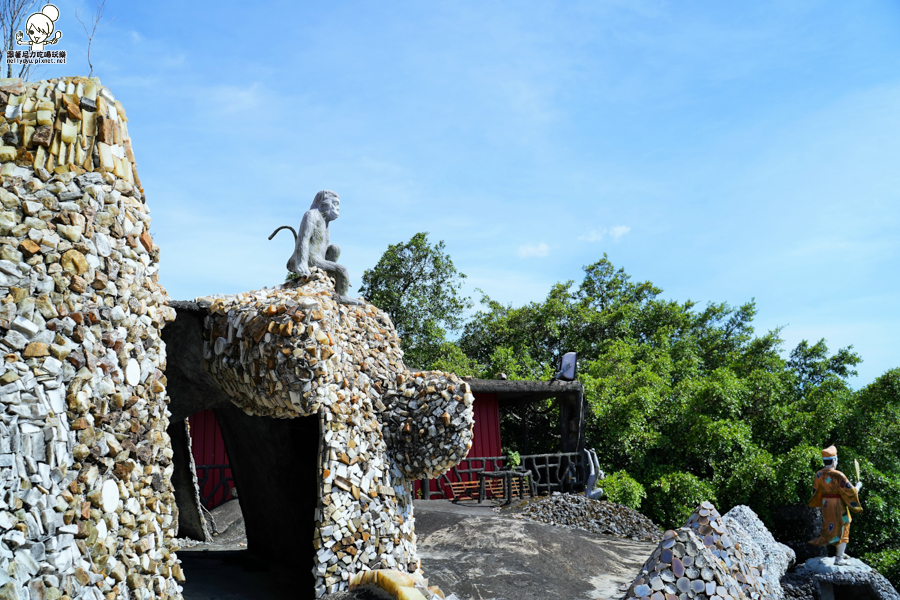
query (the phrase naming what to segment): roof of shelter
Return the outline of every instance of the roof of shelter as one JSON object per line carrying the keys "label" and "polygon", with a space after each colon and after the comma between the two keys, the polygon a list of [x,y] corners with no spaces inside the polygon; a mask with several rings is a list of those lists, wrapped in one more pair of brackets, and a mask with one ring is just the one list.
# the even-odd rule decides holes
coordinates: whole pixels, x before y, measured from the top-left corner
{"label": "roof of shelter", "polygon": [[492,380],[468,378],[463,378],[469,385],[474,394],[496,394],[500,402],[528,402],[572,394],[583,394],[583,385],[577,381],[553,381],[547,382],[533,381]]}

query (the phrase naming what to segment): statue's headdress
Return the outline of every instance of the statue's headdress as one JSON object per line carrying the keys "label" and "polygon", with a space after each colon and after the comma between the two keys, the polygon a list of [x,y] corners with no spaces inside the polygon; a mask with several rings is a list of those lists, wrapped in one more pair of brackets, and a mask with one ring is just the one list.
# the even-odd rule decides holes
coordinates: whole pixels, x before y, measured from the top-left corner
{"label": "statue's headdress", "polygon": [[822,459],[829,458],[837,458],[837,451],[836,446],[832,445],[822,450]]}

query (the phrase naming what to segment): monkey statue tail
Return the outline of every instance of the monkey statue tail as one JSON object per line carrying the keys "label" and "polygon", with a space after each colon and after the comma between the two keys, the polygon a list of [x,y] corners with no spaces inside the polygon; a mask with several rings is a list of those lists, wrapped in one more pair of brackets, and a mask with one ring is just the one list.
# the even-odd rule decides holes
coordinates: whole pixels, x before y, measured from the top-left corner
{"label": "monkey statue tail", "polygon": [[297,233],[294,228],[288,225],[277,228],[268,238],[268,240],[272,240],[278,232],[284,229],[290,230],[294,237],[295,244],[297,239]]}

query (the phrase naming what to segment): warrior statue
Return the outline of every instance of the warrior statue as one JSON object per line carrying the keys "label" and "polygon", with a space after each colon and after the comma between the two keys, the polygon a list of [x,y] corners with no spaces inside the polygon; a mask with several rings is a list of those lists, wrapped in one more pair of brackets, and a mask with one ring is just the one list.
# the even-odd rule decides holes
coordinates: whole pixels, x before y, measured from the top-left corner
{"label": "warrior statue", "polygon": [[853,486],[845,474],[837,470],[837,449],[833,445],[821,451],[824,467],[815,474],[814,485],[815,493],[808,503],[809,507],[821,507],[823,520],[820,535],[807,543],[818,546],[829,545],[836,546],[835,565],[845,565],[850,557],[845,554],[845,549],[849,540],[849,534],[851,519],[850,512],[857,513],[863,511],[858,494],[863,485],[860,480]]}
{"label": "warrior statue", "polygon": [[302,277],[310,276],[310,267],[319,267],[335,279],[335,289],[341,303],[346,304],[362,304],[360,301],[347,296],[350,283],[348,271],[346,267],[336,262],[340,255],[340,247],[330,243],[329,223],[338,218],[340,209],[340,199],[337,193],[330,190],[323,190],[317,193],[309,210],[304,214],[298,232],[289,226],[278,227],[267,239],[271,240],[281,229],[288,229],[294,234],[295,248],[287,263],[287,270]]}

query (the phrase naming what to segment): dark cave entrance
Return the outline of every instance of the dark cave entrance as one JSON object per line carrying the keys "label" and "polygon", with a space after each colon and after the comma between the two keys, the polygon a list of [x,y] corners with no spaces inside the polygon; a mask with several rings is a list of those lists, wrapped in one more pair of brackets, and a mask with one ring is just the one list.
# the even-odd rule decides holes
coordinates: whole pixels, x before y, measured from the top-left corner
{"label": "dark cave entrance", "polygon": [[285,419],[250,416],[230,405],[214,409],[228,453],[247,530],[248,548],[252,554],[271,562],[294,565],[298,578],[307,579],[308,589],[313,590],[315,512],[318,502],[320,433],[318,415]]}
{"label": "dark cave entrance", "polygon": [[[208,312],[195,302],[170,301],[178,317],[161,332],[167,348],[166,387],[171,400],[169,404],[174,470],[172,477],[179,514],[179,537],[205,540],[193,459],[184,419],[201,411],[212,410],[219,428],[236,490],[246,530],[248,550],[235,557],[245,571],[268,571],[268,582],[290,573],[290,598],[314,597],[315,549],[313,545],[321,473],[319,456],[321,435],[318,415],[287,419],[250,416],[232,404],[232,400],[207,373],[203,357],[203,324]],[[239,576],[231,566],[225,569],[208,579],[219,585],[238,585]],[[224,564],[227,552],[193,552],[198,556],[221,555],[213,561]],[[185,568],[185,574],[189,581],[192,573]],[[276,598],[274,593],[259,597]]]}
{"label": "dark cave entrance", "polygon": [[[247,552],[205,552],[204,570],[212,569],[210,559],[220,564],[218,575],[205,574],[199,579],[227,581],[237,568],[243,571],[266,571],[275,581],[290,573],[294,598],[304,598],[302,591],[307,590],[309,599],[313,597],[315,579],[312,572],[315,562],[314,534],[320,472],[320,429],[318,415],[288,419],[248,416],[240,409],[230,406],[219,406],[214,411],[226,449],[247,534]],[[172,476],[179,510],[179,536],[201,540],[204,536],[195,500],[190,497],[194,489],[191,457],[183,450],[188,446],[182,422],[169,427],[175,451],[176,474]],[[187,572],[186,593],[192,589],[191,574]]]}

